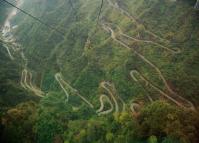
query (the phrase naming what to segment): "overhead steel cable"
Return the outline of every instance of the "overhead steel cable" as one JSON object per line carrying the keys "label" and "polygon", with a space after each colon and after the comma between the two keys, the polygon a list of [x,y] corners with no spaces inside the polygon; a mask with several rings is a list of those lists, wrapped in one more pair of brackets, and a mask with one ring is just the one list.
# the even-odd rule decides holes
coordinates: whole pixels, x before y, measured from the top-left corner
{"label": "overhead steel cable", "polygon": [[101,0],[101,3],[98,15],[97,16],[97,21],[94,27],[96,28],[92,31],[91,30],[91,34],[88,34],[88,39],[91,40],[95,37],[95,35],[97,32],[100,18],[102,11],[103,6],[104,4],[104,0]]}
{"label": "overhead steel cable", "polygon": [[69,0],[69,4],[70,4],[72,9],[73,9],[74,12],[75,10],[75,9],[71,0]]}
{"label": "overhead steel cable", "polygon": [[71,0],[69,0],[69,5],[70,5],[73,12],[74,12],[74,16],[76,21],[78,20],[77,11],[76,11],[74,6]]}
{"label": "overhead steel cable", "polygon": [[63,36],[66,35],[64,33],[60,31],[56,28],[44,22],[38,18],[30,14],[24,10],[7,1],[8,0],[0,0],[1,1],[2,1],[13,7],[17,9],[23,13],[27,15],[40,23],[53,30],[57,32]]}
{"label": "overhead steel cable", "polygon": [[97,19],[97,24],[98,24],[102,10],[104,4],[104,0],[101,0],[101,3],[99,13]]}

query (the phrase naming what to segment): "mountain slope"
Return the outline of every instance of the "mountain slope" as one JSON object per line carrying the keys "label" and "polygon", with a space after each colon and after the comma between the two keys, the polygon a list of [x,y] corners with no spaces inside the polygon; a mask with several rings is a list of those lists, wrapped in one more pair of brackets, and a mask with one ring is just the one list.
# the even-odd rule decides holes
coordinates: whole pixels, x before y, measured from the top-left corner
{"label": "mountain slope", "polygon": [[[53,26],[56,30],[48,27],[43,24],[20,12],[10,20],[12,24],[18,27],[12,30],[17,43],[21,45],[19,53],[23,53],[25,57],[14,55],[17,63],[21,64],[14,74],[18,85],[20,80],[24,80],[25,90],[29,91],[28,94],[35,95],[42,97],[38,103],[36,119],[31,122],[36,122],[33,133],[37,138],[37,142],[52,142],[60,139],[70,143],[77,142],[123,142],[138,142],[156,140],[160,142],[197,142],[197,112],[199,101],[198,93],[199,81],[199,48],[198,11],[193,8],[196,1],[180,0],[175,1],[171,0],[122,0],[104,0],[104,4],[98,21],[97,19],[100,8],[101,0],[83,0],[69,1],[62,0],[52,1],[41,0],[33,1],[27,0],[19,7],[37,17],[48,25]],[[172,131],[172,125],[176,127],[176,131]],[[33,106],[29,102],[27,106]],[[50,131],[45,133],[46,129]],[[23,61],[27,62],[27,66]],[[5,77],[9,79],[13,77]],[[107,114],[104,116],[97,116]],[[180,120],[184,118],[185,121]]]}
{"label": "mountain slope", "polygon": [[[125,98],[125,94],[133,95],[140,94],[145,94],[137,84],[129,80],[129,70],[136,68],[151,80],[163,86],[162,81],[158,81],[157,71],[152,67],[147,67],[148,65],[139,59],[135,61],[131,59],[137,59],[136,55],[130,54],[126,48],[120,45],[116,41],[110,39],[110,34],[104,31],[101,24],[104,22],[108,22],[120,27],[124,33],[136,38],[155,42],[147,42],[128,39],[130,43],[130,47],[134,48],[161,70],[162,74],[173,89],[184,97],[189,98],[193,102],[197,102],[197,90],[198,76],[196,72],[198,66],[197,59],[198,51],[197,47],[198,43],[197,25],[197,14],[189,3],[181,1],[176,2],[168,1],[151,1],[147,3],[142,2],[130,1],[118,2],[119,9],[112,6],[113,2],[105,1],[100,23],[97,27],[95,34],[91,32],[95,31],[95,20],[99,7],[100,1],[93,2],[89,1],[78,1],[73,4],[75,11],[70,7],[69,3],[60,0],[55,3],[33,2],[33,11],[28,10],[37,16],[37,11],[42,10],[38,16],[43,18],[45,22],[54,25],[65,34],[65,37],[32,20],[31,18],[25,17],[24,23],[20,23],[19,27],[16,33],[17,37],[24,45],[27,54],[29,58],[29,67],[43,77],[41,79],[43,88],[48,89],[53,86],[47,83],[55,84],[54,79],[49,77],[49,73],[61,72],[64,76],[64,79],[80,90],[86,96],[95,96],[99,82],[104,80],[111,81],[115,84],[117,88],[123,87],[117,91]],[[91,44],[86,48],[86,40],[91,40]],[[101,73],[93,77],[91,75],[97,72]],[[127,66],[127,63],[135,65],[133,67]],[[180,54],[175,54],[175,50],[179,50]],[[28,32],[30,34],[23,34],[23,31]],[[121,10],[126,10],[122,15]],[[136,21],[132,21],[132,18],[136,18]],[[83,81],[89,79],[92,81]],[[92,84],[94,89],[90,88]],[[126,95],[127,99],[130,96]],[[53,17],[59,15],[59,17]],[[139,88],[137,92],[135,90]],[[95,82],[94,84],[91,79]],[[31,26],[33,24],[36,26]]]}

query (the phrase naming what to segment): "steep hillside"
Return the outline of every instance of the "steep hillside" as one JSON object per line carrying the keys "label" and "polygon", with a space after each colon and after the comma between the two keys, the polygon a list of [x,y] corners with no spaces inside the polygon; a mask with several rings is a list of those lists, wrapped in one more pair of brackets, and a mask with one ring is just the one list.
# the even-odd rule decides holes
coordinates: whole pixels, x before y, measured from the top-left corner
{"label": "steep hillside", "polygon": [[[9,110],[5,117],[5,125],[8,129],[7,134],[12,131],[11,122],[15,128],[20,125],[15,122],[22,111],[27,118],[33,117],[30,122],[34,129],[23,141],[17,136],[19,142],[58,142],[63,140],[67,143],[98,143],[107,142],[122,143],[139,142],[185,143],[198,142],[198,119],[197,115],[199,102],[198,92],[199,82],[199,25],[198,10],[194,9],[195,0],[104,0],[102,10],[99,16],[101,0],[78,0],[74,1],[56,0],[40,0],[34,1],[24,0],[22,4],[17,4],[20,8],[38,18],[45,24],[43,24],[19,11],[10,21],[13,27],[11,31],[15,40],[8,46],[20,49],[11,51],[11,59],[9,59],[9,51],[2,47],[2,66],[5,59],[6,67],[0,69],[1,73],[7,73],[5,78],[0,79],[2,84],[7,79],[15,81],[8,83],[18,87],[10,90],[15,92],[15,90],[40,98],[40,102],[34,103],[30,102],[21,104],[12,109],[17,111],[16,119]],[[29,116],[26,112],[26,107],[31,107]],[[27,128],[22,118],[23,128]],[[5,43],[6,36],[0,39]],[[4,139],[9,137],[4,134]],[[33,141],[31,134],[35,137]],[[1,93],[5,95],[2,89]],[[12,96],[10,92],[8,97]]]}
{"label": "steep hillside", "polygon": [[[1,113],[9,108],[18,104],[23,101],[28,101],[26,100],[34,99],[30,96],[28,96],[28,93],[19,85],[20,73],[21,70],[20,63],[17,59],[17,61],[12,61],[7,53],[9,53],[8,52],[4,44],[5,43],[2,39],[2,36],[0,36],[0,65],[1,63],[0,70],[0,102],[1,108],[0,113]],[[1,15],[0,20],[0,27],[3,27],[5,21],[8,16],[10,11],[11,11],[12,7],[9,6],[2,2],[1,1],[0,10]]]}
{"label": "steep hillside", "polygon": [[[91,99],[97,96],[97,89],[101,81],[109,81],[114,83],[119,95],[128,101],[133,97],[138,96],[145,96],[145,94],[150,94],[145,92],[142,86],[132,80],[129,74],[131,70],[137,70],[152,83],[159,85],[161,89],[169,89],[197,104],[198,100],[197,94],[198,80],[197,68],[198,66],[198,35],[197,24],[198,22],[197,13],[193,8],[194,3],[183,1],[159,1],[155,0],[147,2],[141,1],[115,1],[105,1],[102,14],[98,25],[96,27],[96,19],[98,12],[100,1],[77,1],[73,3],[74,10],[68,3],[60,0],[55,2],[32,2],[25,5],[24,9],[43,19],[47,23],[53,25],[62,32],[64,36],[36,22],[32,19],[21,14],[14,21],[21,20],[19,27],[15,33],[16,36],[23,45],[29,62],[28,67],[37,74],[35,78],[38,78],[38,83],[42,89],[47,91],[55,89],[57,82],[53,79],[56,72],[62,72],[64,79],[85,96]],[[114,30],[115,34],[131,48],[138,52],[144,59],[134,52],[129,52],[129,49],[118,42],[110,36],[110,31],[104,30],[103,24]],[[151,91],[154,96],[160,94],[155,91]],[[32,10],[27,6],[33,5]]]}

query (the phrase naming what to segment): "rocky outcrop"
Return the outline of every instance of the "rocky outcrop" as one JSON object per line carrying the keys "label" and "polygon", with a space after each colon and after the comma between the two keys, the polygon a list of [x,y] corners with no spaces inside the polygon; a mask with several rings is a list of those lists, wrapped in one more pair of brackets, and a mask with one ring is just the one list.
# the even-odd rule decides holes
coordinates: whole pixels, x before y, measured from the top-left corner
{"label": "rocky outcrop", "polygon": [[199,0],[197,0],[196,4],[195,4],[194,8],[199,10]]}

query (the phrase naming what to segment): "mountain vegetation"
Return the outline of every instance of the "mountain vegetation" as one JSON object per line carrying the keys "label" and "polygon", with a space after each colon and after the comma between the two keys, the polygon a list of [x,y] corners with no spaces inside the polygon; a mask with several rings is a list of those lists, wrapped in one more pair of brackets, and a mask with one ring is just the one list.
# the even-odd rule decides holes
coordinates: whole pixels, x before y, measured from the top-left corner
{"label": "mountain vegetation", "polygon": [[[3,31],[0,35],[0,115],[1,122],[0,129],[1,143],[199,143],[199,89],[199,25],[199,12],[197,8],[197,0],[73,0],[29,0],[9,1],[21,9],[15,13],[13,6],[3,0],[0,4],[0,27]],[[6,22],[11,24],[6,26]]]}

